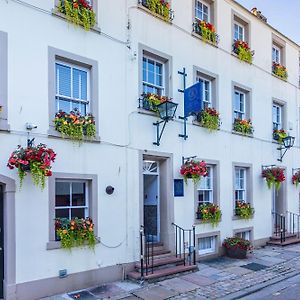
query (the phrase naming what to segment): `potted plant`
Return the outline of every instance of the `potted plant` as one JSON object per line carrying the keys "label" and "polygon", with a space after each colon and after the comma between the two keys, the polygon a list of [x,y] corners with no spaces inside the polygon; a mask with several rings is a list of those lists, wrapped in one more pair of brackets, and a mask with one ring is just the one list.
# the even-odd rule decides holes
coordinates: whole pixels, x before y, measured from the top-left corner
{"label": "potted plant", "polygon": [[237,200],[236,202],[235,211],[235,215],[242,219],[251,219],[254,214],[254,208],[251,207],[250,203],[246,203],[245,201],[241,200]]}
{"label": "potted plant", "polygon": [[35,146],[24,148],[19,145],[16,150],[14,150],[10,156],[7,166],[11,169],[17,168],[20,181],[20,187],[21,187],[25,176],[29,173],[31,173],[33,182],[36,186],[40,186],[43,190],[45,186],[45,178],[51,176],[52,176],[51,165],[55,161],[56,155],[54,151],[43,144],[39,144],[38,146],[34,147]]}
{"label": "potted plant", "polygon": [[195,32],[201,36],[204,41],[209,42],[215,45],[218,43],[218,36],[216,33],[216,31],[214,25],[210,23],[203,20],[198,20],[200,21],[195,22],[194,28],[195,26]]}
{"label": "potted plant", "polygon": [[247,251],[251,249],[251,245],[250,241],[243,239],[239,237],[229,237],[231,238],[226,238],[223,243],[223,247],[225,247],[226,254],[228,257],[240,259],[245,259],[247,256]]}
{"label": "potted plant", "polygon": [[164,20],[169,21],[173,18],[171,18],[170,9],[170,5],[169,1],[165,0],[142,0],[142,5],[149,9],[150,11],[159,15],[163,17]]}
{"label": "potted plant", "polygon": [[201,179],[201,177],[206,177],[208,174],[207,164],[203,161],[189,160],[188,160],[181,166],[180,173],[183,177],[186,184],[187,184],[187,180],[191,178],[193,181],[193,182],[195,185],[199,183]]}
{"label": "potted plant", "polygon": [[298,170],[292,177],[292,182],[297,188],[300,182],[300,170]]}
{"label": "potted plant", "polygon": [[56,218],[55,221],[55,227],[57,238],[61,243],[61,247],[69,250],[73,247],[77,247],[86,245],[93,249],[97,241],[94,232],[94,226],[93,222],[91,218],[82,219],[76,218],[70,220],[65,218]]}
{"label": "potted plant", "polygon": [[273,139],[279,142],[280,144],[283,143],[283,139],[287,137],[288,136],[287,132],[283,129],[274,129],[273,132]]}
{"label": "potted plant", "polygon": [[59,2],[57,8],[58,12],[64,14],[69,22],[70,22],[76,25],[80,25],[84,27],[84,29],[88,31],[89,30],[96,24],[96,15],[94,11],[93,12],[93,7],[85,0],[59,0]]}
{"label": "potted plant", "polygon": [[172,99],[166,96],[161,96],[151,93],[144,93],[140,96],[142,96],[142,107],[143,109],[155,112],[158,112],[157,106],[162,103],[166,102],[167,101],[172,101]]}
{"label": "potted plant", "polygon": [[252,123],[250,119],[249,120],[243,119],[236,119],[234,120],[233,129],[234,131],[242,133],[244,135],[252,135],[253,133],[253,127]]}
{"label": "potted plant", "polygon": [[287,80],[288,76],[288,73],[286,67],[282,65],[275,62],[273,62],[272,69],[273,74],[279,77],[284,80]]}
{"label": "potted plant", "polygon": [[277,191],[280,189],[281,183],[285,181],[284,169],[279,167],[277,167],[273,166],[275,167],[270,167],[263,169],[262,173],[262,177],[266,179],[267,185],[269,189],[274,185]]}
{"label": "potted plant", "polygon": [[233,47],[233,52],[237,55],[240,60],[247,62],[251,64],[253,59],[254,53],[254,51],[251,51],[251,50],[247,42],[239,40],[238,40],[234,42]]}
{"label": "potted plant", "polygon": [[216,226],[220,223],[222,214],[220,209],[217,205],[210,203],[206,204],[199,205],[196,213],[197,215],[197,219],[199,219],[204,222],[207,222],[212,224],[212,226]]}
{"label": "potted plant", "polygon": [[216,130],[219,128],[220,124],[220,119],[219,112],[218,112],[213,108],[205,108],[198,116],[198,120],[202,126],[210,130],[211,131]]}
{"label": "potted plant", "polygon": [[55,129],[61,133],[64,138],[66,136],[74,140],[81,141],[85,137],[91,139],[96,136],[96,129],[95,120],[92,114],[88,114],[84,116],[81,115],[79,111],[76,109],[68,114],[62,111],[57,112],[54,119]]}

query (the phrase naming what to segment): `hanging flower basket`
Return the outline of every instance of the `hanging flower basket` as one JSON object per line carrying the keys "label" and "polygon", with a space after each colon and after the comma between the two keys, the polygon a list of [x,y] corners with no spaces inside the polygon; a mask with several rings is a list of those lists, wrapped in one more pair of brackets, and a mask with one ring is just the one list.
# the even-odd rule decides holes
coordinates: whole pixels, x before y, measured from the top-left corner
{"label": "hanging flower basket", "polygon": [[222,214],[220,209],[218,206],[211,203],[207,204],[205,204],[199,205],[196,213],[197,217],[197,219],[204,221],[202,222],[207,222],[212,224],[212,226],[216,226],[220,223]]}
{"label": "hanging flower basket", "polygon": [[144,6],[150,10],[150,11],[159,15],[162,16],[165,21],[171,21],[172,19],[172,14],[171,7],[169,1],[165,0],[142,0],[141,2],[143,6]]}
{"label": "hanging flower basket", "polygon": [[250,219],[253,217],[254,213],[254,208],[251,207],[250,203],[246,203],[245,201],[239,200],[237,201],[236,202],[235,215],[242,219]]}
{"label": "hanging flower basket", "polygon": [[84,246],[86,245],[91,248],[94,249],[97,240],[94,233],[94,226],[93,222],[91,218],[82,219],[76,218],[71,220],[64,218],[57,218],[55,221],[55,227],[57,238],[61,243],[62,248],[71,250],[71,248],[76,247]]}
{"label": "hanging flower basket", "polygon": [[281,183],[285,181],[284,169],[279,167],[268,167],[270,168],[265,168],[262,172],[262,177],[266,179],[267,185],[269,189],[273,187],[274,185],[277,191],[280,189]]}
{"label": "hanging flower basket", "polygon": [[81,141],[85,137],[89,139],[95,138],[96,134],[96,129],[95,120],[92,114],[88,114],[83,117],[78,110],[74,110],[68,114],[62,111],[57,112],[54,119],[55,129],[61,133],[63,137],[66,136],[74,140]]}
{"label": "hanging flower basket", "polygon": [[277,130],[279,129],[274,129],[273,132],[273,139],[279,142],[279,143],[283,143],[283,139],[287,137],[288,136],[287,132],[283,129]]}
{"label": "hanging flower basket", "polygon": [[280,64],[273,62],[272,69],[273,74],[279,77],[284,80],[287,80],[288,76],[288,73],[286,67]]}
{"label": "hanging flower basket", "polygon": [[192,179],[195,185],[199,183],[201,179],[201,177],[206,177],[208,174],[207,164],[203,161],[187,160],[181,167],[180,174],[182,175],[186,184],[188,179]]}
{"label": "hanging flower basket", "polygon": [[17,168],[20,181],[20,187],[21,187],[25,176],[29,173],[31,173],[33,182],[36,186],[40,186],[43,190],[45,186],[45,178],[51,176],[52,176],[51,168],[52,168],[51,164],[55,161],[56,155],[54,151],[43,144],[39,144],[38,146],[34,147],[29,147],[25,148],[18,146],[16,150],[12,153],[8,161],[7,166],[11,169]]}
{"label": "hanging flower basket", "polygon": [[80,25],[84,27],[85,30],[89,31],[96,23],[96,15],[94,11],[93,12],[93,7],[87,2],[84,0],[59,0],[59,2],[57,8],[58,12],[59,12],[65,15],[68,21],[76,25]]}
{"label": "hanging flower basket", "polygon": [[206,128],[210,131],[218,130],[220,125],[220,114],[213,108],[205,108],[198,116],[198,120],[202,126]]}
{"label": "hanging flower basket", "polygon": [[253,59],[254,54],[255,52],[251,50],[247,42],[239,40],[237,40],[233,45],[233,52],[237,55],[239,59],[246,62],[251,64]]}
{"label": "hanging flower basket", "polygon": [[250,119],[249,120],[243,119],[244,120],[239,119],[235,119],[234,121],[233,128],[234,131],[242,133],[244,135],[252,135],[254,130],[253,127],[252,123]]}
{"label": "hanging flower basket", "polygon": [[250,250],[251,250],[251,245],[250,241],[237,237],[232,237],[230,238],[226,238],[223,243],[223,247],[224,247],[226,251],[226,255],[232,258],[243,259],[245,259],[247,256],[247,251]]}
{"label": "hanging flower basket", "polygon": [[295,185],[297,188],[300,182],[300,170],[298,170],[292,177],[292,181],[293,185]]}
{"label": "hanging flower basket", "polygon": [[218,36],[215,29],[214,25],[210,23],[203,20],[199,20],[201,21],[196,22],[194,26],[195,26],[195,32],[201,36],[204,41],[209,42],[215,45],[217,45],[218,41]]}

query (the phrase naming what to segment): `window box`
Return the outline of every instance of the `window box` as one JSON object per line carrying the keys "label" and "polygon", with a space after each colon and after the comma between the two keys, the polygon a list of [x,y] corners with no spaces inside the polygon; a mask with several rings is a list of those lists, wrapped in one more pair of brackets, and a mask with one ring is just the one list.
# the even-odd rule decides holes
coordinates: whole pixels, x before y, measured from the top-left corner
{"label": "window box", "polygon": [[233,53],[235,53],[241,61],[244,61],[250,64],[252,63],[253,57],[255,53],[253,50],[252,52],[247,42],[240,40],[236,40],[233,45]]}
{"label": "window box", "polygon": [[250,203],[246,203],[245,201],[241,200],[237,200],[236,202],[235,211],[235,215],[242,219],[250,219],[253,217],[254,213],[254,208],[252,208]]}
{"label": "window box", "polygon": [[158,113],[158,109],[157,106],[167,101],[171,101],[173,99],[166,97],[168,96],[160,96],[155,94],[149,93],[145,94],[141,94],[142,98],[139,99],[139,108],[140,108],[157,113]]}
{"label": "window box", "polygon": [[236,119],[234,120],[233,129],[236,132],[242,133],[240,134],[244,135],[253,135],[253,131],[254,131],[251,121],[252,120],[248,120]]}
{"label": "window box", "polygon": [[198,20],[193,24],[194,32],[198,35],[206,42],[210,43],[216,47],[219,42],[219,37],[217,33],[216,32],[214,25],[210,23],[203,20]]}
{"label": "window box", "polygon": [[154,14],[158,15],[160,17],[164,20],[170,22],[172,21],[174,17],[174,13],[173,12],[170,8],[170,5],[169,1],[165,0],[139,0],[139,4],[146,8]]}
{"label": "window box", "polygon": [[198,220],[200,220],[204,222],[210,223],[213,225],[211,226],[216,226],[220,223],[222,214],[220,209],[217,205],[210,203],[206,203],[208,204],[203,204],[199,205],[196,213],[197,219]]}
{"label": "window box", "polygon": [[220,119],[219,112],[218,112],[213,108],[208,108],[210,107],[206,108],[197,116],[197,120],[200,124],[201,126],[206,128],[210,131],[218,130],[220,126]]}
{"label": "window box", "polygon": [[281,144],[283,143],[283,139],[287,137],[288,136],[287,132],[283,129],[274,129],[273,132],[273,138],[275,141],[279,141],[277,142]]}
{"label": "window box", "polygon": [[286,81],[288,77],[288,73],[286,67],[278,63],[274,62],[273,61],[272,69],[272,73],[277,77],[281,79]]}
{"label": "window box", "polygon": [[75,25],[79,25],[84,27],[84,29],[88,31],[89,30],[95,26],[96,22],[96,14],[94,11],[92,6],[88,0],[59,0],[57,7],[58,12],[64,15],[65,15],[67,20]]}
{"label": "window box", "polygon": [[274,186],[277,191],[280,189],[281,183],[285,181],[285,178],[284,169],[279,167],[267,167],[269,168],[264,168],[262,171],[262,178],[265,178],[268,188],[270,189]]}

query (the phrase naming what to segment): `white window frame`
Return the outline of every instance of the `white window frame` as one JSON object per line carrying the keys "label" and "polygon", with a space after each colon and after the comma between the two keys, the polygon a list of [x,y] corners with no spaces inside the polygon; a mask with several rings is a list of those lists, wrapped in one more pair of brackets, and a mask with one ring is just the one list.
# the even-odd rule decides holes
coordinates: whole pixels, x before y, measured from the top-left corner
{"label": "white window frame", "polygon": [[[69,220],[73,219],[72,218],[72,209],[77,209],[79,208],[84,209],[85,218],[89,217],[89,193],[88,182],[85,180],[74,180],[60,179],[55,181],[55,198],[56,196],[56,183],[69,183],[70,189],[70,205],[68,206],[56,206],[56,204],[54,201],[54,216],[56,216],[56,211],[59,210],[68,209],[69,211]],[[85,205],[83,206],[73,206],[72,203],[72,183],[85,183]]]}
{"label": "white window frame", "polygon": [[[143,93],[144,91],[144,87],[145,85],[149,87],[156,88],[154,89],[160,90],[161,96],[165,96],[166,85],[165,70],[165,63],[157,59],[154,59],[152,56],[143,54],[142,65],[142,81]],[[162,65],[162,71],[161,75],[162,79],[162,86],[156,85],[156,68],[154,68],[154,76],[155,84],[148,82],[148,69],[146,69],[146,80],[144,80],[144,75],[143,77],[144,69],[144,59],[147,59],[146,66],[148,65],[148,60],[150,60],[154,61],[155,65],[158,64]]]}
{"label": "white window frame", "polygon": [[[236,89],[234,91],[234,118],[236,119],[246,119],[246,95],[245,93],[240,91]],[[236,107],[236,97],[237,93],[239,96],[239,107]],[[241,110],[241,99],[243,102],[243,110]],[[241,118],[239,117],[240,114],[243,117]]]}
{"label": "white window frame", "polygon": [[[216,252],[216,243],[217,237],[215,236],[208,236],[206,237],[198,238],[198,253],[199,255],[203,255],[212,254]],[[200,249],[200,241],[204,239],[210,239],[211,241],[211,246],[210,248]]]}
{"label": "white window frame", "polygon": [[[245,41],[245,26],[244,26],[241,24],[237,22],[234,22],[234,35],[233,37],[234,41],[240,40]],[[236,28],[237,26],[237,30],[238,38],[236,38]],[[240,34],[241,36],[243,38],[240,38]],[[241,33],[242,31],[242,35]]]}
{"label": "white window frame", "polygon": [[[197,79],[198,82],[202,83],[202,89],[203,105],[203,109],[208,108],[206,107],[211,108],[212,106],[212,81],[207,79],[200,76],[198,76]],[[208,84],[208,89],[206,89],[206,84]],[[206,92],[208,93],[208,97],[206,97]]]}
{"label": "white window frame", "polygon": [[[234,172],[235,172],[234,177],[235,178],[234,185],[234,196],[235,202],[239,200],[240,201],[248,202],[247,201],[247,169],[243,167],[235,167]],[[237,191],[239,195],[241,191],[243,196],[243,197],[236,197]],[[241,182],[241,180],[245,181],[244,182],[244,187],[242,187]],[[242,179],[241,174],[244,174]],[[238,177],[237,175],[238,172]],[[238,179],[238,183],[237,181]]]}
{"label": "white window frame", "polygon": [[[276,103],[273,103],[272,112],[272,114],[273,130],[276,129],[278,129],[279,130],[283,128],[282,123],[282,111],[283,107],[280,105]],[[275,112],[276,109],[276,114]]]}
{"label": "white window frame", "polygon": [[[72,111],[72,105],[71,107],[72,102],[76,102],[87,105],[86,106],[86,113],[90,113],[90,97],[91,92],[90,90],[91,86],[90,79],[90,69],[82,67],[78,65],[65,62],[66,61],[59,60],[55,60],[55,66],[56,78],[55,76],[56,84],[55,98],[56,104],[55,102],[56,112],[60,111],[59,106],[59,102],[58,98],[62,99],[69,102],[70,104],[70,111]],[[87,73],[87,100],[80,99],[76,98],[73,97],[73,69],[79,69],[77,70],[83,71]],[[71,97],[59,94],[59,72],[57,72],[56,64],[57,66],[57,64],[65,66],[71,68],[71,88],[70,86],[71,93]]]}
{"label": "white window frame", "polygon": [[281,64],[281,48],[273,44],[272,49],[272,61],[276,63]]}
{"label": "white window frame", "polygon": [[235,236],[243,239],[248,240],[250,241],[251,237],[251,230],[244,230],[246,231],[237,232],[235,235]]}
{"label": "white window frame", "polygon": [[[210,6],[203,2],[198,0],[195,0],[195,19],[199,21],[201,21],[201,20],[206,22],[210,22],[210,14],[211,16],[210,10]],[[204,11],[204,7],[208,8],[207,9],[207,15]],[[199,7],[198,5],[200,5],[200,9]],[[200,17],[198,16],[196,15],[200,15]]]}
{"label": "white window frame", "polygon": [[[197,187],[197,199],[198,205],[200,205],[214,202],[214,171],[212,166],[208,166],[208,176],[202,178],[200,182]],[[204,198],[207,198],[204,196],[208,195],[208,201],[199,202],[199,196],[200,192],[204,192],[203,193]],[[208,180],[210,180],[210,189],[208,186]]]}

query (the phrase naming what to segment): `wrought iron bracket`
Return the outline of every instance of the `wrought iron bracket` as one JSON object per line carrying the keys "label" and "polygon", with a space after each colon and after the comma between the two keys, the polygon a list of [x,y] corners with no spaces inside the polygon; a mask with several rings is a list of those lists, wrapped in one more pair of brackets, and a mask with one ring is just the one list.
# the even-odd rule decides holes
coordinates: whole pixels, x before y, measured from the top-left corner
{"label": "wrought iron bracket", "polygon": [[276,149],[280,151],[280,158],[276,159],[280,162],[284,161],[283,160],[283,156],[284,157],[286,153],[289,148],[285,148],[282,146],[281,146]]}
{"label": "wrought iron bracket", "polygon": [[[160,145],[160,141],[163,133],[165,129],[166,123],[167,125],[168,120],[163,120],[165,121],[158,121],[152,125],[156,126],[156,142],[153,142],[154,145],[158,146]],[[160,126],[163,122],[163,125],[160,131]]]}
{"label": "wrought iron bracket", "polygon": [[186,157],[182,156],[182,164],[183,166],[185,162],[191,159],[193,159],[197,157],[198,156],[194,156]]}
{"label": "wrought iron bracket", "polygon": [[[183,94],[186,88],[186,78],[187,76],[186,69],[184,66],[182,71],[178,71],[178,74],[182,76],[183,78],[183,89],[178,89],[178,93],[179,92]],[[182,139],[187,140],[188,137],[187,132],[186,125],[187,121],[187,117],[178,116],[180,117],[177,117],[181,120],[183,120],[184,126],[184,130],[183,134],[179,134],[179,137],[184,138]]]}

